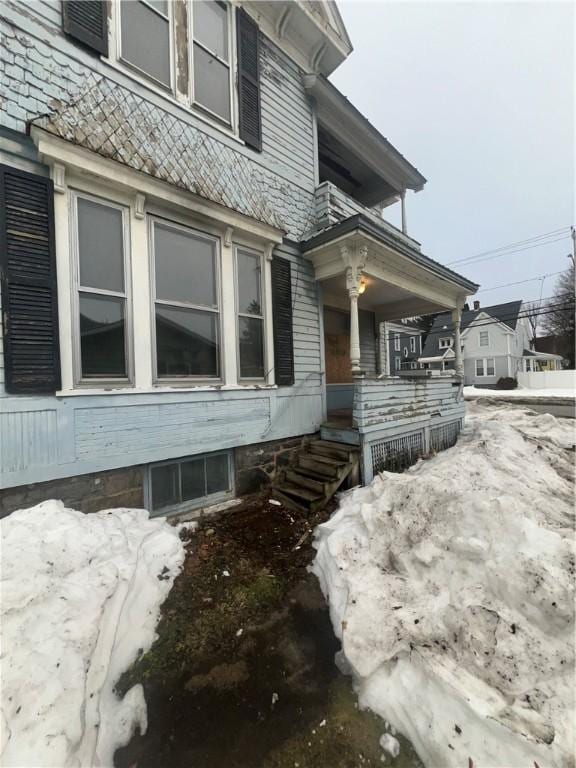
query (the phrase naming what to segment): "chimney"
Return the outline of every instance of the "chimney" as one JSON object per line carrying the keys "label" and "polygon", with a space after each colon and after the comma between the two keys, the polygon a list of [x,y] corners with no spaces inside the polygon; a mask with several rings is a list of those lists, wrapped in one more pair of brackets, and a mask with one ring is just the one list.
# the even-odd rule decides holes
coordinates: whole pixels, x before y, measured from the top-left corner
{"label": "chimney", "polygon": [[480,308],[480,302],[479,300],[475,300],[473,304],[474,308],[474,310],[479,310]]}

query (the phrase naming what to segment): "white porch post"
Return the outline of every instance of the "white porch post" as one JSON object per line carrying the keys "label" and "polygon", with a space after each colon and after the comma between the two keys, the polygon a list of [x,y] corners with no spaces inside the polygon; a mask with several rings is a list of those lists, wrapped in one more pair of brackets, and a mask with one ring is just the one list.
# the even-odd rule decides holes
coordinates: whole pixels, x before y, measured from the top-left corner
{"label": "white porch post", "polygon": [[464,369],[461,346],[461,320],[462,308],[457,307],[452,310],[452,319],[454,330],[455,367],[456,375],[463,377],[464,375]]}
{"label": "white porch post", "polygon": [[350,301],[350,357],[352,374],[361,374],[360,359],[360,342],[359,325],[358,302],[360,281],[365,264],[367,253],[367,248],[365,247],[351,249],[344,244],[341,248],[341,256],[347,266],[346,273],[346,285]]}
{"label": "white porch post", "polygon": [[406,203],[405,199],[406,195],[406,190],[403,190],[401,197],[401,226],[403,234],[407,234],[407,226],[406,207]]}

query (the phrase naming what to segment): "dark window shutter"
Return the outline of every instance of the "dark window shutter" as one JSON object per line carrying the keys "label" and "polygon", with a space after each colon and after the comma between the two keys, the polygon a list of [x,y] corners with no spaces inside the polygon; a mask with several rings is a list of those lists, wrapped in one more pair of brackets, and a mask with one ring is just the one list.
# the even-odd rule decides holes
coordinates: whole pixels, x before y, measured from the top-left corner
{"label": "dark window shutter", "polygon": [[274,257],[271,264],[272,288],[275,379],[277,385],[285,386],[294,384],[293,322],[291,280],[291,265],[289,261],[282,258]]}
{"label": "dark window shutter", "polygon": [[3,337],[6,392],[13,394],[51,393],[60,388],[60,372],[54,227],[53,185],[50,179],[2,165],[0,169],[0,279],[2,294]]}
{"label": "dark window shutter", "polygon": [[262,148],[259,70],[259,28],[243,9],[237,8],[237,15],[238,83],[239,99],[239,136],[249,145],[260,152]]}
{"label": "dark window shutter", "polygon": [[108,29],[107,6],[106,0],[63,0],[63,27],[66,34],[95,51],[108,57]]}

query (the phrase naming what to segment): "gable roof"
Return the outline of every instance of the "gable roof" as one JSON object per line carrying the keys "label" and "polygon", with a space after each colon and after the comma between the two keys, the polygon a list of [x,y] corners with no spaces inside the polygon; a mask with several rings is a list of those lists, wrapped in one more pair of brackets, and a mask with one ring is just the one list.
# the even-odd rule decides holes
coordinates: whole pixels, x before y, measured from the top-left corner
{"label": "gable roof", "polygon": [[[521,300],[488,307],[482,307],[476,310],[467,310],[462,313],[461,326],[462,331],[469,327],[480,315],[486,315],[514,330],[516,329],[522,304]],[[444,313],[436,317],[427,337],[421,357],[436,357],[440,352],[439,342],[440,338],[453,336],[453,326],[451,313]]]}

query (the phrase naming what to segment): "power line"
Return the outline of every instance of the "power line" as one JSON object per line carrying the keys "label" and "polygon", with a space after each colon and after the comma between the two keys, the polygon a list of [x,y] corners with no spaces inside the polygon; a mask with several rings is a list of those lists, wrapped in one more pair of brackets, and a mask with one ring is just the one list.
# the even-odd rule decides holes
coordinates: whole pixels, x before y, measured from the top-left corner
{"label": "power line", "polygon": [[506,287],[518,285],[527,283],[539,280],[544,280],[551,277],[561,274],[567,270],[560,270],[560,271],[543,275],[538,276],[520,281],[512,282],[495,286],[488,288],[484,288],[480,289],[477,293],[490,291]]}
{"label": "power line", "polygon": [[468,262],[477,258],[517,248],[517,247],[559,235],[560,233],[569,231],[571,228],[566,226],[555,230],[512,243],[482,252],[466,258],[451,262],[448,264],[456,264]]}
{"label": "power line", "polygon": [[509,256],[529,250],[553,244],[565,240],[569,235],[564,235],[558,238],[539,243],[537,243],[513,250],[495,254],[490,256],[478,257],[471,257],[468,259],[450,263],[446,266],[451,266],[458,264],[468,266],[485,261],[491,260],[505,256]]}

